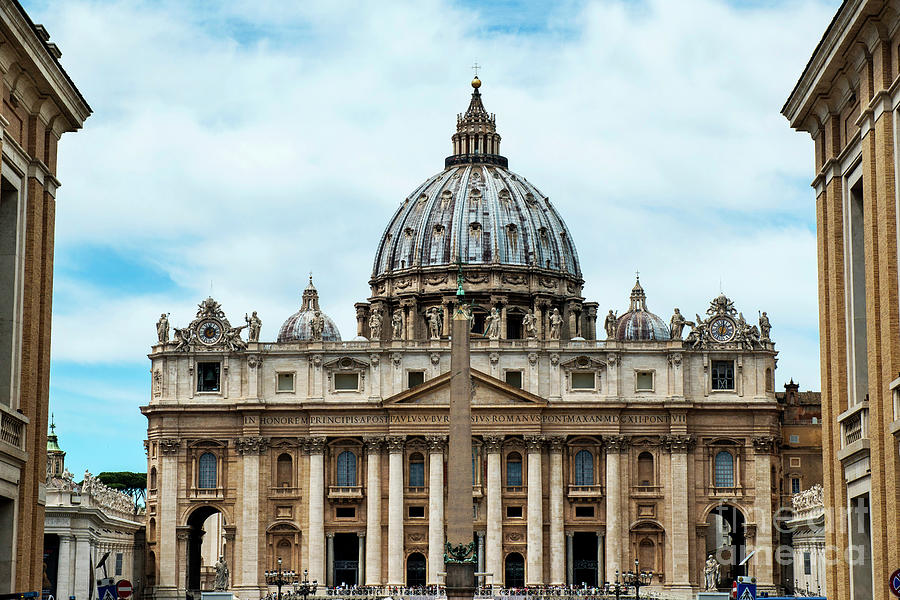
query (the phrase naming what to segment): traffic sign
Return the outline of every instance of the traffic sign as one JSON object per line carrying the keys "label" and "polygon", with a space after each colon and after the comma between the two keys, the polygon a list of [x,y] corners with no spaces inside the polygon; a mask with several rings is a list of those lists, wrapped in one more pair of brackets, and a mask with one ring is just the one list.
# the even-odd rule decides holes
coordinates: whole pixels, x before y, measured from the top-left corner
{"label": "traffic sign", "polygon": [[756,600],[756,581],[755,577],[739,576],[737,579],[737,583],[736,596],[737,600]]}
{"label": "traffic sign", "polygon": [[130,581],[124,579],[119,581],[116,585],[117,593],[119,598],[124,599],[129,598],[132,594],[133,589]]}
{"label": "traffic sign", "polygon": [[889,588],[895,596],[900,597],[900,569],[896,569],[892,574],[889,579]]}

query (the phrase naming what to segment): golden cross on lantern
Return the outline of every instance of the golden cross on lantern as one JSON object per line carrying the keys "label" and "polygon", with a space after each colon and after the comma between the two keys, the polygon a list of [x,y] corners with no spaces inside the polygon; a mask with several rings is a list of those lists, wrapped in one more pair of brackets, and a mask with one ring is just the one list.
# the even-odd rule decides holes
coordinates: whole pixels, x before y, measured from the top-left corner
{"label": "golden cross on lantern", "polygon": [[477,79],[478,76],[478,69],[482,67],[475,61],[472,67],[474,71],[474,74]]}

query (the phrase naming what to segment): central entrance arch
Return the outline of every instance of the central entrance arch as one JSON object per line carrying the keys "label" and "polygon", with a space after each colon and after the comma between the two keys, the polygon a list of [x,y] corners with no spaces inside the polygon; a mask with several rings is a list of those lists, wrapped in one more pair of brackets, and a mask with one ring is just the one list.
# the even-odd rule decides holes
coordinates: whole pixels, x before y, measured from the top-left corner
{"label": "central entrance arch", "polygon": [[220,510],[213,506],[205,505],[197,508],[190,514],[187,520],[188,534],[187,544],[186,579],[186,588],[198,598],[200,590],[213,590],[215,568],[214,565],[223,550],[223,540],[224,516]]}
{"label": "central entrance arch", "polygon": [[719,564],[718,577],[718,587],[731,589],[733,581],[739,576],[747,574],[747,566],[740,564],[746,556],[745,521],[743,513],[735,506],[728,504],[723,504],[711,510],[707,518],[706,552],[704,558],[704,562],[711,553]]}

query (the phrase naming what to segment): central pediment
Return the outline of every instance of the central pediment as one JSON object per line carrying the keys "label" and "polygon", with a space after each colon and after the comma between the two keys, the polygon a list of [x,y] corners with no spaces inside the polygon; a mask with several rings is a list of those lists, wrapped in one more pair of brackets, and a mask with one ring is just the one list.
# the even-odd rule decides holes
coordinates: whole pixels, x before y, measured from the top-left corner
{"label": "central pediment", "polygon": [[[518,406],[541,407],[546,405],[546,400],[475,369],[471,369],[472,387],[471,406]],[[385,407],[394,406],[450,406],[450,371],[386,399],[382,402]]]}

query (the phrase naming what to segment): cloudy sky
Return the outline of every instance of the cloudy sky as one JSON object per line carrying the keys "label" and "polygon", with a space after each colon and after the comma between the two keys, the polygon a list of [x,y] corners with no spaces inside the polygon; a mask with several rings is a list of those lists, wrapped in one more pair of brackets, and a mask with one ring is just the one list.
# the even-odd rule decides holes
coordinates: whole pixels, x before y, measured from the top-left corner
{"label": "cloudy sky", "polygon": [[161,311],[177,326],[191,320],[198,302],[212,292],[234,322],[256,309],[263,320],[262,339],[273,340],[282,321],[297,309],[308,271],[312,271],[325,308],[347,338],[356,334],[353,303],[367,298],[372,256],[384,226],[405,195],[443,166],[457,114],[468,106],[472,61],[480,62],[485,106],[496,115],[509,165],[548,195],[570,227],[581,258],[587,299],[623,311],[638,268],[650,308],[667,319],[675,305],[687,315],[702,313],[721,288],[748,318],[767,310],[779,352],[778,386],[793,377],[805,389],[819,389],[812,145],[809,136],[791,130],[779,111],[840,1],[540,1],[294,2],[254,0],[228,2],[25,0],[26,9],[63,50],[62,62],[95,111],[80,133],[66,135],[60,146],[51,389],[51,405],[71,471],[143,470],[146,422],[137,409],[150,398],[149,351]]}

